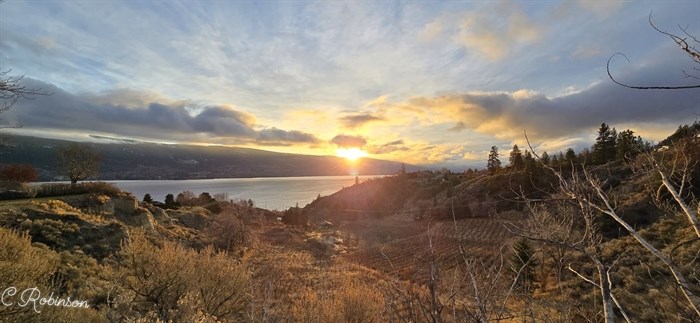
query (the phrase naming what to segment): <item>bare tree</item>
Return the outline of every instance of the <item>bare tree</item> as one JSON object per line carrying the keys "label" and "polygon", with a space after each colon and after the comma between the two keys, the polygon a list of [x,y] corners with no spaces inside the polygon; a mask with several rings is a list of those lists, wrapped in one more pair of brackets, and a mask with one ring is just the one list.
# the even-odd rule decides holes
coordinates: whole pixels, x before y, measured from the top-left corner
{"label": "bare tree", "polygon": [[[652,18],[652,13],[650,13],[648,20],[650,25],[658,32],[669,37],[679,46],[681,50],[689,56],[696,65],[693,67],[694,73],[700,73],[700,52],[695,46],[700,45],[700,40],[686,31],[689,27],[677,26],[683,32],[684,36],[680,36],[663,30],[654,25]],[[615,83],[624,87],[635,89],[652,90],[687,89],[700,88],[700,84],[681,86],[643,86],[631,85],[623,83],[614,78],[610,70],[610,63],[613,58],[617,56],[623,56],[629,63],[629,59],[622,53],[616,53],[609,58],[606,65],[609,78]],[[700,76],[683,71],[686,78],[690,78],[700,80]]]}
{"label": "bare tree", "polygon": [[[610,259],[605,259],[602,255],[602,237],[597,232],[597,215],[607,216],[618,224],[645,249],[665,265],[671,273],[681,292],[696,315],[700,318],[700,299],[694,292],[691,283],[685,276],[673,259],[641,235],[639,231],[622,218],[616,211],[612,198],[603,190],[601,181],[583,166],[580,174],[573,170],[570,177],[566,177],[546,164],[545,167],[557,177],[559,185],[557,194],[553,199],[570,206],[574,204],[584,224],[582,233],[577,234],[572,230],[575,221],[571,217],[562,219],[546,215],[547,210],[537,206],[530,207],[534,224],[528,227],[510,225],[510,230],[518,235],[546,243],[560,244],[582,253],[590,259],[598,271],[598,282],[594,282],[568,266],[572,272],[600,289],[602,298],[606,323],[614,321],[613,302],[621,309],[620,305],[612,293],[612,283],[610,279],[610,270],[615,262],[610,263]],[[679,158],[675,161],[684,160],[680,164],[684,166],[676,168],[677,162],[674,162],[672,174],[680,173],[682,181],[672,181],[662,165],[651,152],[645,154],[647,169],[652,169],[661,175],[661,187],[666,188],[689,219],[691,227],[697,230],[697,215],[680,196],[684,190],[684,185],[690,170],[695,166],[688,158]],[[680,149],[681,155],[688,150]],[[564,235],[554,233],[564,231]],[[530,147],[536,157],[536,152]]]}
{"label": "bare tree", "polygon": [[98,153],[94,151],[91,147],[84,144],[74,143],[59,148],[57,154],[60,170],[70,179],[72,188],[79,181],[81,181],[98,174],[100,163],[100,157]]}
{"label": "bare tree", "polygon": [[[603,240],[596,218],[596,209],[585,201],[590,200],[594,193],[584,183],[574,178],[561,183],[561,189],[551,197],[549,205],[542,203],[536,204],[531,200],[524,198],[530,218],[523,224],[506,221],[502,221],[507,229],[514,234],[550,246],[563,247],[577,252],[589,259],[597,271],[597,283],[588,278],[583,279],[599,289],[602,303],[605,322],[614,322],[614,297],[612,293],[610,277],[610,270],[612,266],[604,256],[602,248]],[[581,277],[586,277],[579,273],[569,264],[567,268]]]}
{"label": "bare tree", "polygon": [[228,251],[232,251],[237,248],[245,246],[249,246],[252,238],[252,232],[250,226],[250,222],[252,218],[252,210],[248,208],[240,208],[235,206],[227,205],[221,213],[214,215],[212,221],[211,225],[208,229],[209,233],[214,241],[215,246],[220,249]]}

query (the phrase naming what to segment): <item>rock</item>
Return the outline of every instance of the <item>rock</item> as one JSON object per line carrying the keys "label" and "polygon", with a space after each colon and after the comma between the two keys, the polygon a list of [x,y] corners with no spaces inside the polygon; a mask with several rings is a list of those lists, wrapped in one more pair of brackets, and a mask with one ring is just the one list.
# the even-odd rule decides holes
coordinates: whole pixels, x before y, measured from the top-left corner
{"label": "rock", "polygon": [[153,216],[149,210],[145,208],[139,207],[133,211],[133,213],[127,216],[120,217],[120,221],[121,220],[128,225],[133,226],[145,228],[147,230],[153,230],[155,227],[155,222]]}
{"label": "rock", "polygon": [[149,206],[148,209],[152,214],[155,220],[159,222],[166,223],[172,223],[172,219],[170,218],[165,210],[159,207],[155,206]]}
{"label": "rock", "polygon": [[133,196],[125,195],[120,195],[111,199],[114,204],[114,211],[115,215],[129,215],[133,213],[138,207],[138,201]]}
{"label": "rock", "polygon": [[209,225],[211,221],[210,217],[211,213],[207,210],[201,207],[192,208],[175,210],[167,210],[166,213],[169,218],[175,219],[180,225],[198,230],[203,228]]}

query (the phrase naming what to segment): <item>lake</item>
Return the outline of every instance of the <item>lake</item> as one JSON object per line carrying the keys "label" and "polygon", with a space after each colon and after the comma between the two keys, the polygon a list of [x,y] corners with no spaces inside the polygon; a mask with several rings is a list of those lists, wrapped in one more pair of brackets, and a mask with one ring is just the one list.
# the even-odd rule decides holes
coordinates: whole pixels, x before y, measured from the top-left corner
{"label": "lake", "polygon": [[[188,190],[198,195],[203,192],[207,192],[213,195],[219,193],[228,193],[229,199],[237,200],[242,199],[252,199],[258,207],[274,210],[283,210],[297,204],[302,207],[311,202],[319,195],[329,195],[355,183],[355,176],[318,176],[314,177],[283,177],[261,178],[237,178],[190,180],[129,180],[107,181],[116,184],[120,189],[130,192],[140,200],[147,192],[155,201],[164,201],[166,193],[176,195],[183,191]],[[360,181],[381,176],[359,176]]]}

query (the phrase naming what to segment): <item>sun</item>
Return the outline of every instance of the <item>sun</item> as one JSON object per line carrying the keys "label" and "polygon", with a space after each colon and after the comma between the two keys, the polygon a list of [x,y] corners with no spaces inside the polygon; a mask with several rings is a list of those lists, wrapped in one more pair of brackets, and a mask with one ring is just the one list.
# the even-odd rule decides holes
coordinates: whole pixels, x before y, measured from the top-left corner
{"label": "sun", "polygon": [[336,155],[339,157],[345,158],[351,161],[355,161],[360,158],[368,156],[366,152],[358,148],[352,147],[354,148],[338,148],[336,151]]}

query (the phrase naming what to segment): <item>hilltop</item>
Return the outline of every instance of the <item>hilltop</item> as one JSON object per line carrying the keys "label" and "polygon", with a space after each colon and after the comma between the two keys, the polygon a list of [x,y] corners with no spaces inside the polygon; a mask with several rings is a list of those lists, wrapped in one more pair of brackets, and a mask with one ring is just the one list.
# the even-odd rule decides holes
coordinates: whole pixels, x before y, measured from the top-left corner
{"label": "hilltop", "polygon": [[[280,153],[254,149],[237,147],[161,144],[135,141],[129,142],[119,141],[106,143],[88,143],[101,157],[100,180],[117,180],[194,179],[258,177],[326,176],[349,175],[353,173],[368,175],[378,175],[395,174],[401,167],[401,163],[366,158],[356,165],[351,165],[344,159],[331,156],[318,156]],[[0,164],[29,164],[37,168],[42,181],[54,180],[60,176],[56,159],[56,149],[72,142],[63,140],[18,136],[7,136],[6,141],[10,143],[9,147],[0,149]],[[408,169],[417,169],[411,165]]]}

